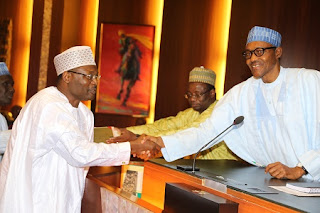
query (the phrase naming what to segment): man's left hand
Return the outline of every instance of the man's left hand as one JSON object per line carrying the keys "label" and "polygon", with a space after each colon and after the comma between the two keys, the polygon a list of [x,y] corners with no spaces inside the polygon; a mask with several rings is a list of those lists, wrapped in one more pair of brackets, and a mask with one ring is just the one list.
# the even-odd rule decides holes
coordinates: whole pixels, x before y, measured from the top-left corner
{"label": "man's left hand", "polygon": [[285,178],[294,180],[299,178],[303,176],[305,173],[303,169],[299,167],[294,167],[292,168],[285,165],[279,162],[274,162],[276,163],[269,164],[265,169],[265,173],[269,173],[272,176],[279,179],[283,179]]}

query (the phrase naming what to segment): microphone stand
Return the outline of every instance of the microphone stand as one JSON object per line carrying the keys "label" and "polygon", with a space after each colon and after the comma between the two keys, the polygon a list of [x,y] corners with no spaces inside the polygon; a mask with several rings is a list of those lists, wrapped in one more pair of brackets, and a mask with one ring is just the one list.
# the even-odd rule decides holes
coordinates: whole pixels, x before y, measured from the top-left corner
{"label": "microphone stand", "polygon": [[195,162],[198,154],[207,146],[213,141],[216,139],[225,132],[233,126],[238,124],[242,123],[242,122],[244,118],[243,116],[238,116],[240,117],[237,117],[231,125],[222,132],[203,146],[200,149],[196,154],[193,161],[192,169],[192,173],[195,173]]}
{"label": "microphone stand", "polygon": [[230,128],[235,124],[233,122],[231,125],[218,135],[203,146],[202,146],[196,154],[193,161],[192,169],[192,173],[195,173],[195,162],[198,154],[207,146],[217,138]]}

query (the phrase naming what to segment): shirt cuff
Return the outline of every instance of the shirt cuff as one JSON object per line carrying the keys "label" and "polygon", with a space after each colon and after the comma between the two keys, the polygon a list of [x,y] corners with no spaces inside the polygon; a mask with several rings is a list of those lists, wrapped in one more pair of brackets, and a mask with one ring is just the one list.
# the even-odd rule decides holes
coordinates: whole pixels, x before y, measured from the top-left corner
{"label": "shirt cuff", "polygon": [[312,177],[317,180],[320,178],[320,170],[319,163],[315,163],[317,162],[320,162],[320,157],[318,152],[314,150],[310,150],[312,151],[307,152],[298,158],[301,163]]}
{"label": "shirt cuff", "polygon": [[176,144],[178,144],[178,142],[174,137],[168,136],[163,136],[161,137],[163,141],[165,147],[160,149],[162,150],[161,151],[163,156],[166,161],[171,162],[185,156],[182,153],[181,155],[181,151],[179,148]]}
{"label": "shirt cuff", "polygon": [[124,165],[129,163],[131,154],[131,147],[129,142],[125,142],[123,143],[117,143],[118,149],[119,150],[118,153],[118,157],[119,161],[115,163],[118,165]]}

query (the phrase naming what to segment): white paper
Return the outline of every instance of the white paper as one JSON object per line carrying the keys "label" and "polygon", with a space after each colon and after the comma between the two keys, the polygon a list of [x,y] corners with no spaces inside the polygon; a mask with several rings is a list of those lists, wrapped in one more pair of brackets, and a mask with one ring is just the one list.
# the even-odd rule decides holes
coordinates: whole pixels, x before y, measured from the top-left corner
{"label": "white paper", "polygon": [[320,196],[320,193],[306,193],[297,191],[289,188],[285,186],[268,186],[270,187],[283,192],[297,196],[302,197],[316,197]]}

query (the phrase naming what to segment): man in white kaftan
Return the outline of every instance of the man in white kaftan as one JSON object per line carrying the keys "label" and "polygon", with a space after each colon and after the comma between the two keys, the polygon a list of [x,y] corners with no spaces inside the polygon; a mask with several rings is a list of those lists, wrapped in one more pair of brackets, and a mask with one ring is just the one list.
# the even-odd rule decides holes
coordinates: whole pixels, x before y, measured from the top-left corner
{"label": "man in white kaftan", "polygon": [[244,122],[230,130],[214,142],[218,142],[223,139],[231,150],[240,157],[253,165],[266,167],[265,171],[274,177],[279,178],[297,179],[301,177],[320,181],[320,73],[315,70],[284,68],[280,66],[279,59],[282,53],[281,42],[281,35],[276,31],[262,27],[254,27],[249,34],[244,56],[253,76],[247,80],[235,86],[225,94],[215,107],[210,118],[201,124],[199,128],[191,128],[172,135],[159,138],[150,138],[150,140],[156,141],[161,145],[164,158],[168,161],[172,161],[196,152],[205,144],[229,126],[237,116],[244,116]]}
{"label": "man in white kaftan", "polygon": [[[13,96],[13,95],[15,91],[13,87],[14,81],[5,63],[4,62],[0,62],[0,109],[2,107],[1,106],[5,106],[11,104]],[[1,163],[2,155],[6,148],[9,138],[11,134],[11,130],[8,130],[8,124],[6,119],[1,113],[0,115],[0,161]]]}
{"label": "man in white kaftan", "polygon": [[84,190],[86,174],[89,166],[106,166],[128,164],[131,153],[138,153],[140,148],[144,149],[140,143],[130,142],[118,144],[93,143],[93,132],[94,120],[92,112],[80,101],[85,100],[92,100],[95,95],[97,81],[100,77],[95,64],[90,47],[81,46],[71,48],[55,57],[55,65],[58,76],[57,87],[50,87],[42,90],[32,97],[20,113],[13,126],[11,137],[0,168],[0,212],[54,212],[64,212],[68,213],[81,211],[81,201]]}

